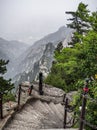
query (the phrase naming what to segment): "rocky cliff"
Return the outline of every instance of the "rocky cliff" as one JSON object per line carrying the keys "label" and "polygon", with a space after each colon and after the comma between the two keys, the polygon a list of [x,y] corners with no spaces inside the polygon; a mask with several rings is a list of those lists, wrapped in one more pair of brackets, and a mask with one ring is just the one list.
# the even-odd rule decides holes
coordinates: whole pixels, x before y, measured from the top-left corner
{"label": "rocky cliff", "polygon": [[[68,43],[66,42],[70,41],[72,33],[72,30],[63,26],[64,27],[59,28],[58,31],[57,31],[46,36],[38,41],[36,41],[33,45],[29,47],[23,43],[22,43],[15,41],[10,41],[10,42],[3,39],[0,39],[0,54],[1,58],[9,59],[10,61],[9,65],[8,66],[8,71],[6,77],[8,78],[12,78],[13,80],[16,84],[23,81],[28,80],[28,81],[32,81],[36,79],[37,80],[38,75],[39,71],[42,71],[44,76],[46,77],[50,71],[50,67],[51,69],[53,59],[54,51],[59,42],[62,41],[64,47],[68,46]],[[2,48],[6,48],[7,49],[2,49]]]}
{"label": "rocky cliff", "polygon": [[[27,50],[26,51],[20,58],[22,60],[19,60],[17,67],[15,69],[16,72],[13,73],[16,75],[13,80],[14,81],[18,82],[19,83],[26,80],[29,81],[37,80],[38,75],[39,71],[42,71],[45,78],[47,76],[50,71],[50,67],[51,69],[53,59],[54,51],[59,42],[62,41],[62,42],[68,38],[69,39],[67,40],[71,40],[69,38],[72,38],[70,37],[71,35],[71,31],[72,33],[71,29],[64,27],[62,27],[56,32],[48,35],[36,42]],[[67,47],[67,42],[66,45]]]}

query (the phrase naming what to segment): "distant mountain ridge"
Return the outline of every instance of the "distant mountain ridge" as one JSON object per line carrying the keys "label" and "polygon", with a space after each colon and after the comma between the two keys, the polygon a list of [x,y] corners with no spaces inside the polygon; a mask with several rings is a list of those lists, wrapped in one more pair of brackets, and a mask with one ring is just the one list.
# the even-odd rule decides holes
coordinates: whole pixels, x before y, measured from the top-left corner
{"label": "distant mountain ridge", "polygon": [[[25,80],[33,81],[33,80],[37,79],[37,76],[40,70],[41,71],[46,75],[50,72],[50,67],[51,69],[53,59],[54,51],[59,42],[61,42],[62,40],[63,44],[65,40],[66,41],[67,37],[69,41],[71,38],[72,30],[69,28],[67,28],[63,26],[64,27],[59,28],[55,33],[52,33],[39,40],[32,45],[27,51],[26,49],[26,53],[23,55],[22,60],[15,69],[16,73],[16,76],[14,77],[14,81],[16,81],[20,83],[21,82]],[[67,47],[67,42],[66,45]],[[17,73],[18,72],[20,73]]]}
{"label": "distant mountain ridge", "polygon": [[11,76],[10,73],[13,69],[16,63],[17,62],[15,62],[18,57],[30,46],[26,44],[18,41],[8,41],[2,38],[0,38],[0,59],[7,60],[9,60],[9,62],[7,66],[7,71],[8,69],[7,73],[7,77],[11,78],[9,77]]}
{"label": "distant mountain ridge", "polygon": [[50,42],[54,43],[55,45],[56,46],[58,42],[63,41],[67,38],[68,34],[69,36],[72,31],[71,30],[71,29],[64,26],[63,26],[59,28],[56,32],[48,34],[48,35],[39,40],[34,43],[34,46],[36,44],[40,45],[38,44],[44,45],[42,44],[46,44]]}
{"label": "distant mountain ridge", "polygon": [[[16,58],[21,55],[23,51],[25,51],[28,47],[28,45],[24,43],[17,41],[8,41],[2,38],[0,38],[0,58],[4,58],[5,60],[9,60],[7,59],[12,60],[15,58]],[[1,55],[1,51],[3,54],[4,55]],[[5,54],[5,58],[4,56]]]}
{"label": "distant mountain ridge", "polygon": [[1,38],[0,39],[0,58],[6,59],[10,60],[10,61],[7,67],[8,69],[8,71],[6,75],[4,76],[7,78],[12,78],[16,85],[17,85],[23,81],[27,80],[32,82],[33,80],[37,80],[39,72],[42,71],[44,76],[46,77],[50,71],[54,57],[53,58],[55,49],[60,41],[61,42],[62,42],[64,47],[67,47],[68,45],[68,41],[72,40],[71,39],[72,34],[72,30],[69,28],[67,28],[64,26],[60,28],[55,32],[50,34],[37,41],[31,46],[28,45],[24,43],[16,41],[8,41]]}

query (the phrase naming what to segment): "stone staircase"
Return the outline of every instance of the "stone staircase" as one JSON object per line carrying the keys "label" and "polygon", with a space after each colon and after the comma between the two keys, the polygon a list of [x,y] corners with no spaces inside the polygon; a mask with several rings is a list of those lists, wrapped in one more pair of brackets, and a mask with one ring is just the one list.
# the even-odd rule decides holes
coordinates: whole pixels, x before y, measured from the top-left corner
{"label": "stone staircase", "polygon": [[[63,98],[64,92],[65,91],[60,90],[60,89],[48,86],[45,86],[44,89],[44,95],[39,95],[38,91],[38,87],[36,84],[36,86],[34,85],[35,88],[33,89],[31,98],[32,99],[27,102],[26,103],[21,110],[16,113],[15,114],[11,119],[5,126],[2,130],[42,130],[46,129],[51,130],[58,129],[63,130],[64,112],[64,105],[62,105]],[[21,101],[25,100],[24,97],[26,97],[22,95],[21,100]],[[70,115],[66,116],[68,117],[67,120],[69,120],[71,116]],[[74,129],[65,129],[68,130],[76,130]]]}
{"label": "stone staircase", "polygon": [[11,120],[10,124],[9,124],[3,129],[6,130],[27,130],[40,129],[44,129],[59,128],[63,128],[64,106],[63,107],[60,103],[56,104],[55,104],[52,102],[49,103],[40,101],[41,100],[35,100],[32,102],[30,102],[25,105],[22,111],[18,112],[15,116],[13,120]]}

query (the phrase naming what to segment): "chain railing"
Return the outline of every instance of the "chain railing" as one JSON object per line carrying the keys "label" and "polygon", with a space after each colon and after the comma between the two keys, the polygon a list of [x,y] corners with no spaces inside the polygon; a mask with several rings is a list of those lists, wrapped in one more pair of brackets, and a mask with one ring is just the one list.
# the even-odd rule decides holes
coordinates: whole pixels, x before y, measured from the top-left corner
{"label": "chain railing", "polygon": [[[84,93],[81,95],[80,100],[82,100],[82,106],[81,111],[80,118],[76,116],[76,112],[74,111],[78,104],[77,104],[74,106],[70,106],[68,103],[68,98],[64,99],[64,126],[62,127],[66,128],[70,128],[80,121],[79,128],[79,130],[83,130],[84,125],[86,125],[92,129],[95,130],[97,130],[97,126],[90,123],[85,119],[86,111],[86,109],[87,99],[91,101],[92,102],[97,104],[97,100],[91,98],[87,95],[89,90],[88,87],[88,82],[86,82],[84,89],[83,87]],[[69,121],[67,123],[67,113],[69,113],[72,112],[73,114],[73,115]],[[69,123],[69,127],[68,125]]]}
{"label": "chain railing", "polygon": [[[97,101],[94,99],[88,97],[87,94],[85,95],[83,95],[82,103],[82,107],[80,119],[80,125],[79,130],[83,130],[83,126],[86,125],[94,130],[97,130],[97,126],[90,123],[85,119],[85,115],[86,105],[87,99],[88,99],[92,100],[90,101],[94,103],[94,101],[97,105]],[[91,111],[92,111],[92,110],[91,109]]]}
{"label": "chain railing", "polygon": [[[0,92],[0,119],[4,119],[3,118],[5,114],[4,115],[5,112],[3,111],[11,111],[9,110],[13,109],[10,104],[10,102],[8,100],[9,100],[8,98],[7,101],[6,102],[4,100],[4,96],[8,94],[9,92],[10,91],[6,91],[4,92]],[[21,84],[20,83],[17,90],[17,94],[13,96],[15,97],[14,98],[17,100],[14,102],[16,105],[16,109],[19,110],[21,105],[22,96],[22,92],[27,93],[29,97],[30,96],[31,96],[32,91],[33,87],[33,86],[32,84],[29,88],[27,87],[26,91],[23,89]],[[7,103],[8,102],[8,106],[4,105],[5,104]],[[8,108],[3,108],[6,107]],[[5,103],[4,103],[2,102],[5,102]],[[10,105],[10,106],[9,106],[9,105]]]}
{"label": "chain railing", "polygon": [[[66,128],[70,128],[73,127],[77,122],[78,124],[79,119],[80,121],[79,130],[83,130],[83,126],[86,125],[93,129],[93,130],[97,130],[97,126],[90,123],[85,119],[85,112],[87,99],[90,99],[92,103],[93,102],[96,102],[97,104],[97,101],[91,98],[86,95],[83,95],[82,98],[82,105],[80,118],[76,116],[76,114],[74,110],[75,107],[71,107],[74,109],[70,109],[72,108],[68,105],[68,98],[66,98],[64,105],[65,105],[64,110],[64,126],[62,127]],[[70,120],[68,122],[67,119],[67,113],[71,113],[71,111],[73,115],[72,116]]]}
{"label": "chain railing", "polygon": [[[75,106],[73,107],[70,106],[68,102],[69,99],[67,98],[63,101],[65,101],[64,106],[64,121],[63,128],[70,128],[74,126],[77,122],[78,120],[76,118],[76,113],[74,111]],[[71,113],[72,116],[71,117],[69,120],[70,121],[67,121],[68,113]]]}

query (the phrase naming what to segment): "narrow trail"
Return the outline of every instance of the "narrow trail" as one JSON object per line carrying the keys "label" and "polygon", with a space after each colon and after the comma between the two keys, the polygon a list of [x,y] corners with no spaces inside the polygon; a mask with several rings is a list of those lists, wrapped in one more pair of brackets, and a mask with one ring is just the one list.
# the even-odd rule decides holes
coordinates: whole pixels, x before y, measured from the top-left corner
{"label": "narrow trail", "polygon": [[44,95],[42,96],[39,95],[37,91],[38,87],[37,85],[35,86],[34,84],[34,89],[32,93],[33,99],[28,102],[25,105],[22,110],[17,112],[13,118],[9,123],[4,129],[5,130],[27,130],[50,129],[61,129],[63,128],[64,112],[64,106],[61,104],[63,99],[64,91],[61,90],[53,87],[48,87],[47,85],[44,89]]}

